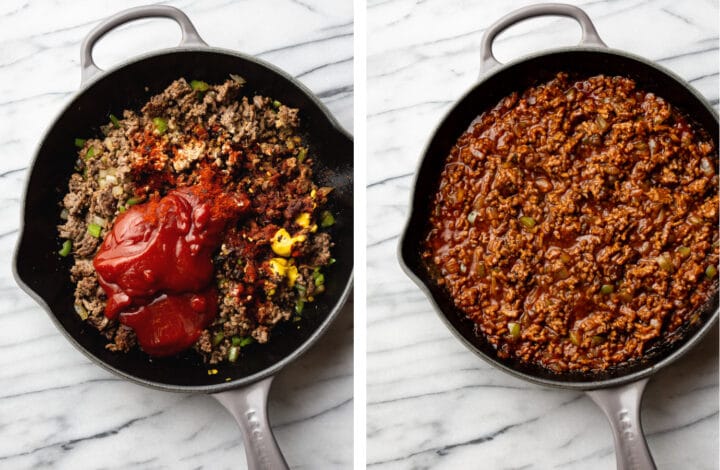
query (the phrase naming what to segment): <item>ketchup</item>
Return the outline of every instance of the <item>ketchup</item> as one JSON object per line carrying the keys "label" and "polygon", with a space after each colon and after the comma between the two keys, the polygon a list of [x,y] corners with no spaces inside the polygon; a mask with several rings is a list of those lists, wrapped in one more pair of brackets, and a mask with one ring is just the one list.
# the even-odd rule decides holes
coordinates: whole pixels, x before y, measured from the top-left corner
{"label": "ketchup", "polygon": [[196,341],[205,327],[214,319],[217,311],[217,293],[212,284],[214,269],[211,256],[222,240],[224,230],[230,221],[235,220],[250,207],[246,196],[223,193],[219,188],[206,183],[170,191],[167,195],[133,207],[118,217],[111,231],[105,239],[93,261],[99,282],[108,297],[105,314],[108,319],[116,319],[133,329],[143,350],[153,356],[169,356],[184,350]]}
{"label": "ketchup", "polygon": [[157,297],[150,303],[133,310],[124,311],[120,315],[120,321],[134,330],[144,351],[153,356],[167,356],[175,354],[189,347],[196,342],[201,332],[215,317],[217,310],[217,291],[211,287],[199,293],[173,295],[163,294]]}

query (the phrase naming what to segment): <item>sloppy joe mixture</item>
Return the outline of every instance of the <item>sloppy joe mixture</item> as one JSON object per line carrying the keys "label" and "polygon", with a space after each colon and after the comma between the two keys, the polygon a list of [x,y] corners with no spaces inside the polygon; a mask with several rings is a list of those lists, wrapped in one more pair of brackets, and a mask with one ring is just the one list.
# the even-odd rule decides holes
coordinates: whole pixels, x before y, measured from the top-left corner
{"label": "sloppy joe mixture", "polygon": [[637,88],[632,79],[599,75],[575,82],[562,72],[549,82],[509,96],[492,109],[479,116],[459,139],[447,157],[431,207],[427,237],[422,254],[431,276],[448,292],[458,309],[476,325],[476,332],[496,348],[498,356],[535,364],[554,371],[599,371],[637,359],[655,345],[677,339],[683,327],[700,321],[699,309],[718,288],[718,155],[714,141],[662,98]]}
{"label": "sloppy joe mixture", "polygon": [[60,256],[74,256],[71,278],[75,285],[75,309],[78,315],[107,337],[109,350],[126,352],[137,345],[151,356],[171,356],[193,347],[208,363],[237,362],[244,347],[268,341],[272,327],[281,321],[302,322],[304,306],[325,290],[325,270],[332,264],[330,230],[335,216],[323,207],[333,188],[317,186],[312,179],[313,154],[299,134],[298,110],[263,96],[242,97],[243,78],[235,76],[219,85],[179,79],[143,106],[140,113],[125,110],[121,119],[111,114],[102,138],[75,139],[79,150],[77,165],[63,200],[59,235],[63,239]]}

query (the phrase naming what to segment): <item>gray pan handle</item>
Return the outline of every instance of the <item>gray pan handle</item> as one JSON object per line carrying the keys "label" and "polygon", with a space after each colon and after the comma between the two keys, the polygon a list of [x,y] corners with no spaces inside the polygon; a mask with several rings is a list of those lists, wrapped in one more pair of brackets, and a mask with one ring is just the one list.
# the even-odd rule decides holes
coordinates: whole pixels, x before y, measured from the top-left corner
{"label": "gray pan handle", "polygon": [[174,7],[163,5],[151,5],[132,8],[122,11],[110,17],[94,28],[84,39],[81,46],[81,85],[86,84],[88,80],[102,71],[94,62],[92,56],[92,50],[99,39],[112,30],[123,24],[136,20],[152,18],[168,18],[176,22],[181,28],[182,36],[179,46],[208,46],[202,39],[186,14]]}
{"label": "gray pan handle", "polygon": [[589,46],[608,47],[601,39],[595,27],[588,15],[581,9],[572,5],[565,4],[547,3],[527,6],[514,11],[503,17],[488,28],[482,40],[481,47],[481,53],[480,76],[501,63],[493,56],[492,46],[495,39],[502,31],[524,20],[536,17],[549,16],[560,16],[572,18],[580,24],[582,31],[581,46]]}
{"label": "gray pan handle", "polygon": [[240,428],[245,448],[248,465],[248,470],[285,470],[289,468],[273,435],[269,422],[267,411],[267,400],[273,376],[242,388],[218,393],[211,395],[233,415]]}
{"label": "gray pan handle", "polygon": [[655,470],[656,466],[650,453],[642,429],[640,415],[640,408],[643,392],[649,379],[645,379],[617,387],[585,392],[604,412],[611,426],[615,444],[616,461],[618,470]]}

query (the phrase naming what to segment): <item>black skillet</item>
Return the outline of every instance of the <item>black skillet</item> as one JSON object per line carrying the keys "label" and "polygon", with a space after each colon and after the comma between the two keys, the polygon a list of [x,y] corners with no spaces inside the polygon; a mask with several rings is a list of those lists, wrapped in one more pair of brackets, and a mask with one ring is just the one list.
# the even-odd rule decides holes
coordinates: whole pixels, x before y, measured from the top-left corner
{"label": "black skillet", "polygon": [[[184,12],[168,6],[146,6],[123,11],[103,22],[88,35],[81,46],[82,79],[80,89],[49,128],[37,151],[26,188],[21,231],[13,265],[17,283],[42,306],[69,341],[95,363],[115,374],[141,385],[167,391],[208,393],[226,407],[237,420],[243,435],[249,469],[279,469],[288,467],[271,432],[267,415],[267,397],[272,378],[278,371],[301,355],[325,332],[341,310],[351,290],[353,265],[353,145],[351,137],[343,130],[320,101],[303,85],[281,70],[258,59],[235,52],[206,46]],[[210,376],[196,353],[189,352],[174,358],[152,359],[140,351],[120,355],[105,349],[105,339],[76,315],[73,309],[73,286],[69,279],[70,260],[57,256],[59,244],[56,227],[59,223],[59,205],[76,160],[75,137],[87,137],[100,134],[99,125],[107,122],[109,113],[120,115],[124,109],[136,109],[179,77],[215,82],[225,81],[232,72],[246,78],[244,93],[268,95],[300,110],[301,128],[316,156],[315,178],[321,185],[334,187],[328,206],[338,221],[330,230],[335,244],[333,252],[337,262],[328,270],[326,292],[304,310],[301,324],[278,325],[269,344],[245,347],[238,365],[219,365],[217,374]],[[174,20],[182,29],[182,39],[178,47],[137,57],[108,71],[102,71],[94,63],[91,55],[94,44],[106,33],[126,22],[150,17],[162,17]]]}
{"label": "black skillet", "polygon": [[[613,431],[618,469],[655,469],[654,464],[642,432],[639,410],[643,391],[650,376],[677,359],[695,345],[716,323],[718,315],[718,301],[717,288],[713,298],[702,308],[699,325],[687,329],[679,341],[657,347],[647,353],[640,362],[600,374],[553,374],[543,369],[511,360],[499,359],[491,345],[474,332],[473,324],[458,311],[447,294],[433,282],[424,266],[420,254],[428,219],[430,199],[437,189],[439,175],[452,146],[476,116],[492,107],[509,94],[549,80],[558,72],[564,71],[574,75],[587,77],[599,74],[628,76],[636,80],[639,88],[655,92],[686,113],[704,129],[718,143],[718,120],[714,111],[701,96],[680,78],[648,60],[620,51],[608,49],[599,37],[589,17],[580,8],[562,4],[541,4],[522,8],[502,18],[487,30],[481,45],[481,72],[479,82],[457,102],[442,120],[426,148],[416,175],[409,218],[399,244],[399,258],[404,271],[425,293],[448,328],[472,351],[492,365],[521,379],[545,386],[585,391],[605,412]],[[492,51],[493,39],[503,30],[525,19],[549,15],[570,17],[579,22],[582,29],[581,45],[530,55],[503,65],[494,58]]]}

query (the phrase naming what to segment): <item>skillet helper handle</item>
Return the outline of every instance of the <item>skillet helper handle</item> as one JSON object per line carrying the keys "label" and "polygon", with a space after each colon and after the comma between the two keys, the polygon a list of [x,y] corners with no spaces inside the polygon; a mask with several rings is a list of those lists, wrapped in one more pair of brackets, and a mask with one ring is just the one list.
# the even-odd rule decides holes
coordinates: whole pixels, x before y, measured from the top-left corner
{"label": "skillet helper handle", "polygon": [[94,76],[103,71],[93,62],[92,51],[97,41],[106,34],[119,26],[132,21],[151,18],[168,18],[176,22],[180,27],[182,35],[179,46],[207,46],[186,14],[177,8],[164,5],[147,5],[128,9],[120,12],[105,20],[91,31],[84,39],[81,46],[81,85],[85,84]]}
{"label": "skillet helper handle", "polygon": [[642,429],[640,415],[640,406],[644,389],[649,379],[645,379],[617,387],[595,390],[586,392],[589,396],[604,412],[610,423],[614,439],[617,466],[617,470],[655,470],[656,466],[650,453]]}
{"label": "skillet helper handle", "polygon": [[213,394],[212,396],[232,414],[240,428],[245,448],[248,465],[248,470],[285,470],[289,468],[272,433],[267,414],[267,400],[273,377],[269,377],[246,387]]}
{"label": "skillet helper handle", "polygon": [[560,16],[572,18],[580,24],[582,32],[580,46],[590,46],[607,47],[600,37],[589,16],[581,9],[573,5],[553,3],[526,6],[514,11],[503,17],[488,28],[482,40],[481,47],[481,53],[480,76],[495,67],[501,65],[492,53],[492,46],[496,36],[506,29],[526,19],[545,16]]}

